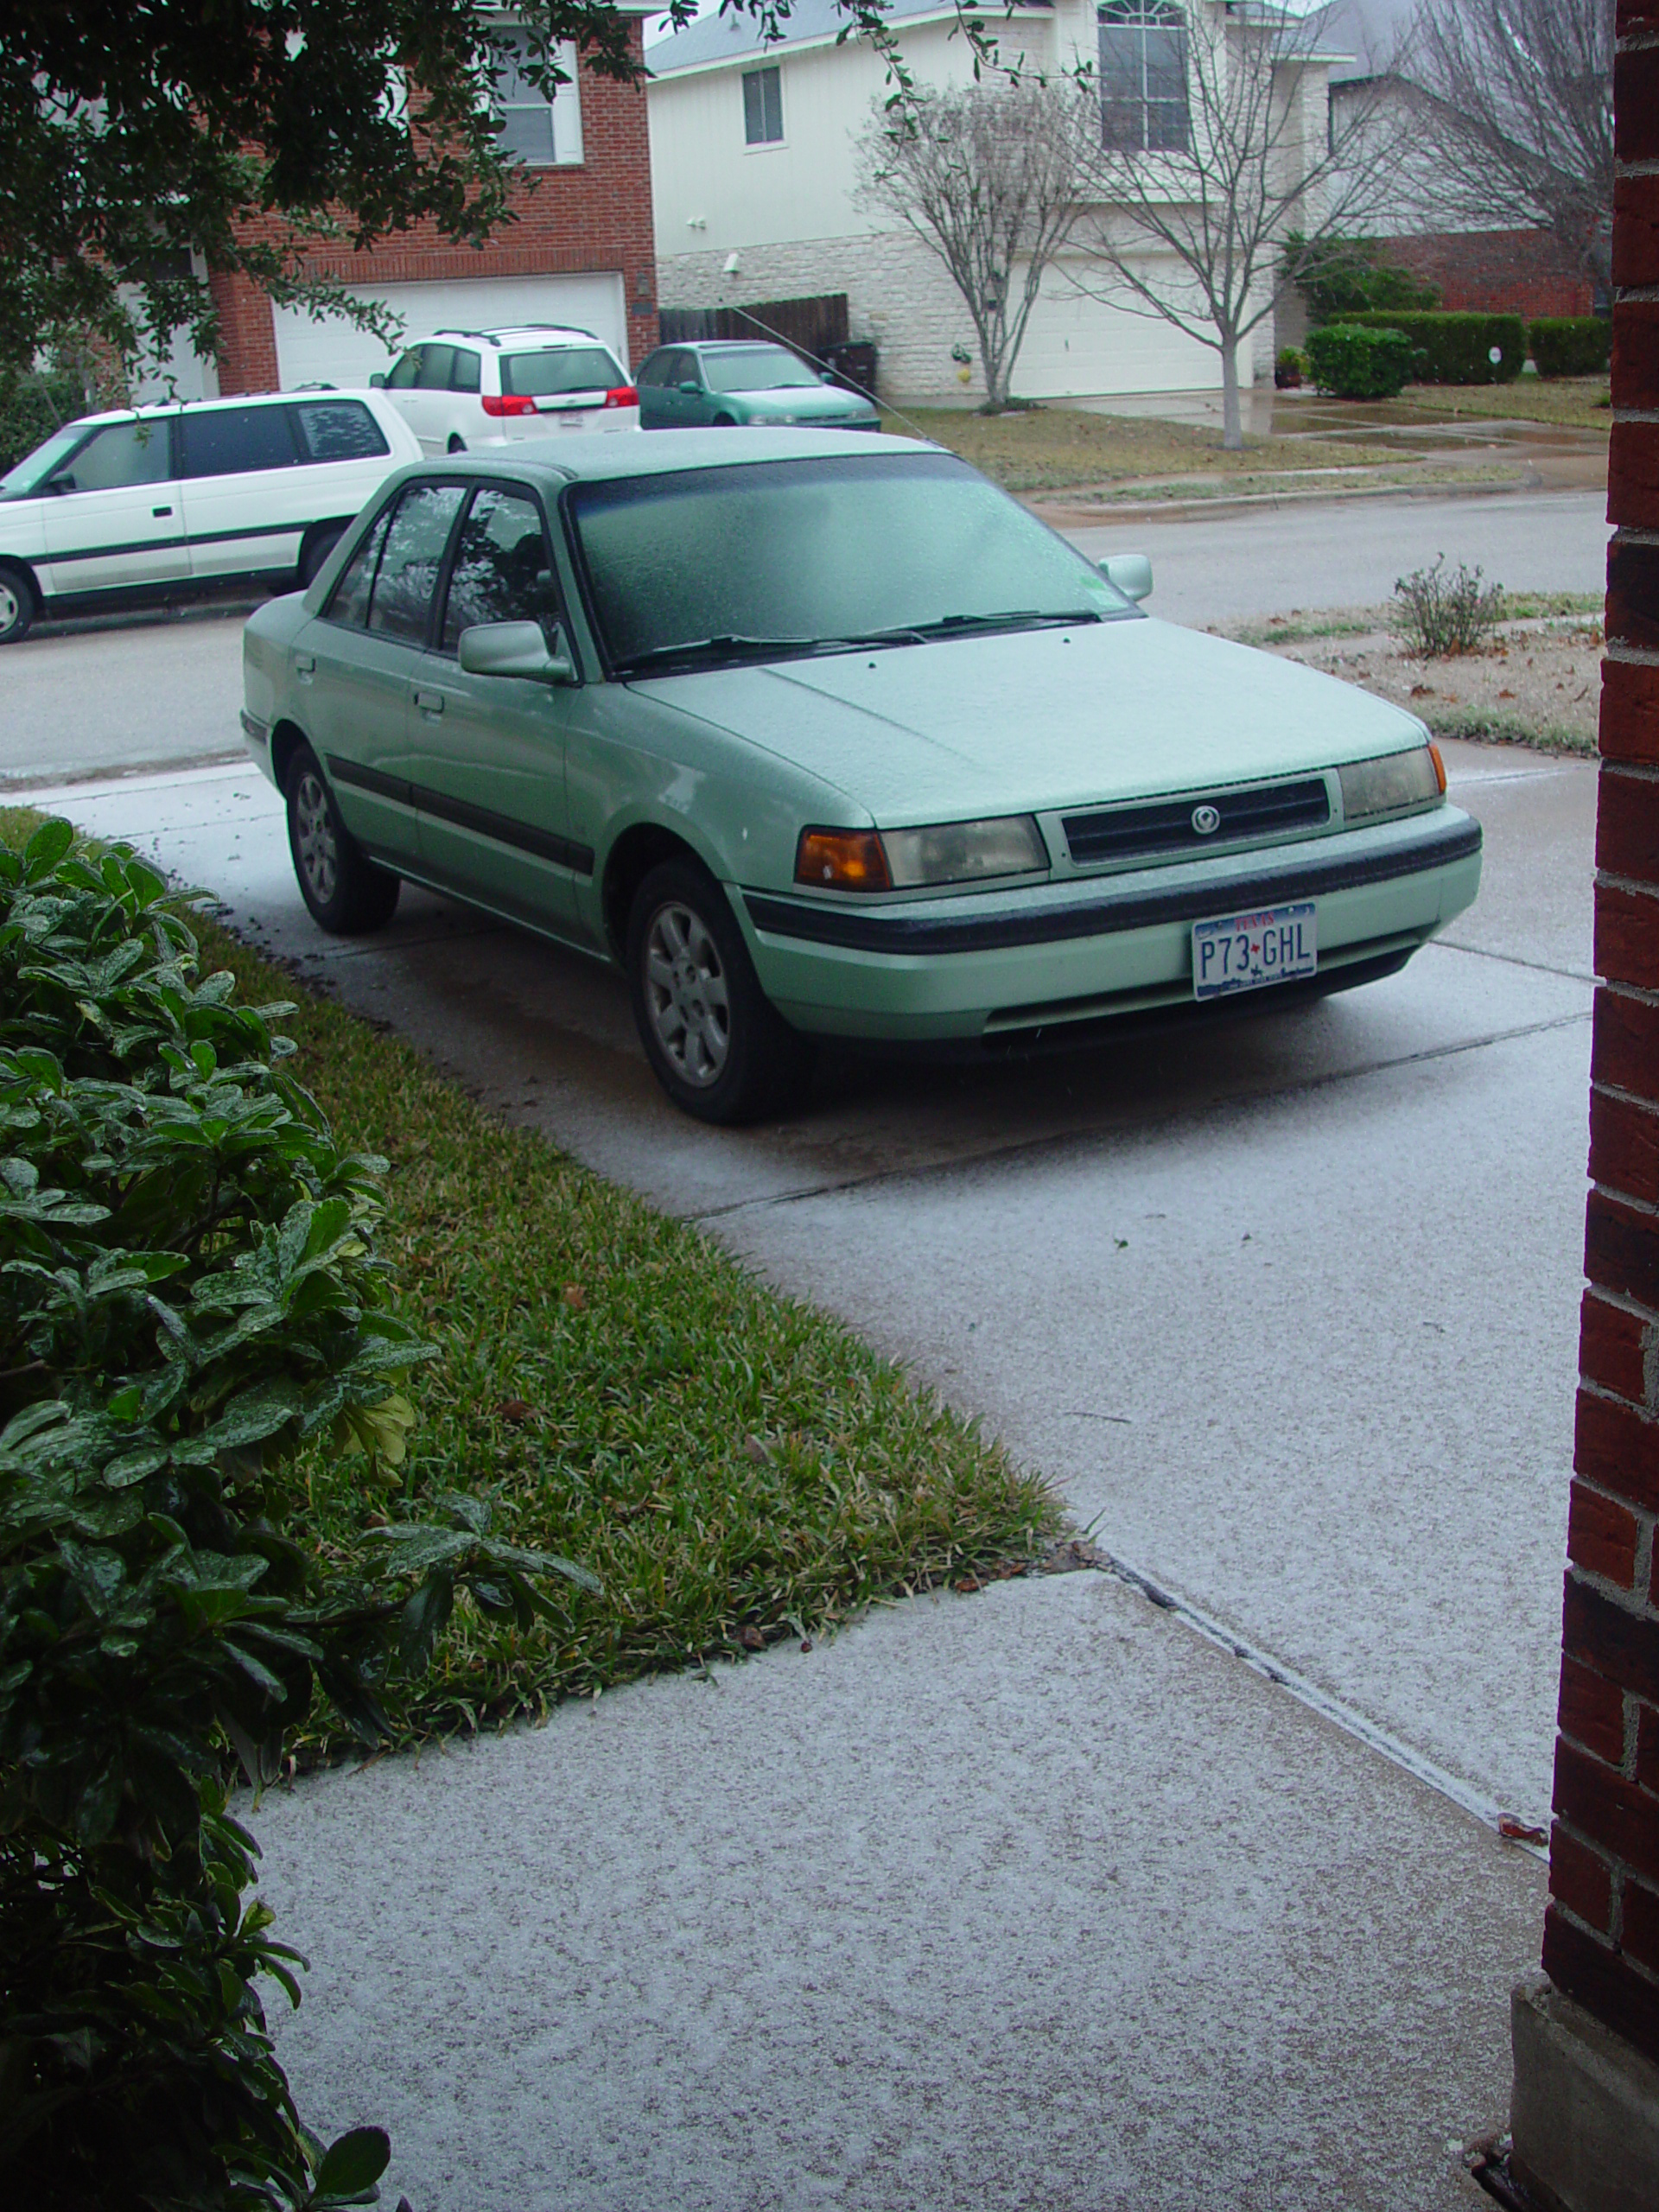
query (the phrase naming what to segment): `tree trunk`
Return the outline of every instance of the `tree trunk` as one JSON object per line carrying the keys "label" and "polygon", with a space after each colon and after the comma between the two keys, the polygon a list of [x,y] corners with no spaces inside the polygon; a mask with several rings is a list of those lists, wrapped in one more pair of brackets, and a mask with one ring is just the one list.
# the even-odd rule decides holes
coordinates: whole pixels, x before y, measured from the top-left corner
{"label": "tree trunk", "polygon": [[1221,349],[1224,410],[1224,448],[1228,450],[1240,450],[1243,445],[1237,362],[1237,339],[1230,335],[1224,339]]}

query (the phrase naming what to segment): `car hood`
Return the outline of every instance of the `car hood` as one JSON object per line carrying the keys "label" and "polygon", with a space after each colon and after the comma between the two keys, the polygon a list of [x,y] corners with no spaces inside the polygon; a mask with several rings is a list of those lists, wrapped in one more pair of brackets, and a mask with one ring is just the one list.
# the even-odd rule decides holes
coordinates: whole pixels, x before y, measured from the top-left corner
{"label": "car hood", "polygon": [[843,390],[818,385],[743,392],[730,395],[753,415],[792,414],[802,423],[829,417],[842,417],[851,412],[874,412],[873,406]]}
{"label": "car hood", "polygon": [[1235,644],[1156,620],[1131,619],[692,673],[638,683],[633,688],[695,715],[837,788],[880,825],[1048,810],[1307,772],[1422,742],[1424,728],[1405,711],[1316,671]]}

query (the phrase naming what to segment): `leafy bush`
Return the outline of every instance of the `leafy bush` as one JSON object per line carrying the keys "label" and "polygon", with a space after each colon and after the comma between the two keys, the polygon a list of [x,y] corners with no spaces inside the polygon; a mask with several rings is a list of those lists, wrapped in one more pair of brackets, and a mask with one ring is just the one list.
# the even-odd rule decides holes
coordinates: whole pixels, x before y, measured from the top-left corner
{"label": "leafy bush", "polygon": [[1531,357],[1541,377],[1562,377],[1606,373],[1611,362],[1611,319],[1596,316],[1534,318],[1527,327]]}
{"label": "leafy bush", "polygon": [[1274,380],[1277,387],[1282,389],[1294,389],[1300,386],[1311,373],[1307,354],[1293,346],[1279,349],[1275,357]]}
{"label": "leafy bush", "polygon": [[[68,824],[48,823],[21,855],[0,849],[0,2165],[31,2208],[275,2208],[368,2202],[388,2152],[378,2130],[356,2130],[326,2152],[302,2126],[267,2032],[255,1978],[265,1974],[297,2000],[294,1955],[270,1938],[265,1908],[246,1901],[257,1847],[226,1809],[234,1762],[255,1783],[270,1778],[319,1694],[365,1742],[382,1732],[378,1688],[395,1668],[422,1668],[460,1589],[480,1609],[529,1619],[550,1606],[532,1577],[580,1569],[493,1540],[484,1503],[452,1496],[444,1526],[419,1525],[396,1510],[396,1471],[414,1415],[401,1386],[429,1350],[396,1315],[374,1245],[383,1161],[340,1152],[317,1106],[281,1066],[289,1050],[270,1026],[283,1007],[237,1006],[229,974],[199,978],[196,942],[157,874],[125,850],[77,852]],[[361,1454],[365,1524],[325,1557],[294,1541],[296,1448],[318,1436]]]}
{"label": "leafy bush", "polygon": [[1399,392],[1412,372],[1413,350],[1409,340],[1394,329],[1360,327],[1351,323],[1336,323],[1311,332],[1306,349],[1314,378],[1320,389],[1345,399],[1390,398]]}
{"label": "leafy bush", "polygon": [[85,391],[79,375],[65,371],[30,372],[0,376],[0,474],[3,474],[62,424],[88,411]]}
{"label": "leafy bush", "polygon": [[1293,233],[1287,245],[1287,260],[1316,325],[1351,320],[1356,315],[1376,310],[1408,312],[1438,308],[1440,296],[1435,288],[1408,270],[1387,261],[1380,242],[1363,238],[1330,238],[1310,248],[1300,234]]}
{"label": "leafy bush", "polygon": [[1461,563],[1454,573],[1446,574],[1442,553],[1429,569],[1421,569],[1395,581],[1393,629],[1406,652],[1421,658],[1447,657],[1477,652],[1505,616],[1502,587],[1483,588],[1481,567],[1470,570]]}
{"label": "leafy bush", "polygon": [[[1509,382],[1519,375],[1527,354],[1525,327],[1519,315],[1391,312],[1356,315],[1349,320],[1360,327],[1392,328],[1405,334],[1414,351],[1412,380],[1431,384],[1477,385]],[[1495,364],[1490,355],[1495,346],[1500,356]]]}

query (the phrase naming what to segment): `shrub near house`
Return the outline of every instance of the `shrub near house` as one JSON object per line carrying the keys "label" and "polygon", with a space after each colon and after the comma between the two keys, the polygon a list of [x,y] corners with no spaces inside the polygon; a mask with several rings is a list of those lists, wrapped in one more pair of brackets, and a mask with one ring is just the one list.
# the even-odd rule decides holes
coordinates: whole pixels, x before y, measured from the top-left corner
{"label": "shrub near house", "polygon": [[1379,310],[1349,316],[1350,327],[1398,331],[1408,340],[1414,356],[1409,381],[1454,385],[1480,385],[1509,382],[1520,374],[1527,353],[1525,325],[1518,315],[1446,313],[1405,313]]}

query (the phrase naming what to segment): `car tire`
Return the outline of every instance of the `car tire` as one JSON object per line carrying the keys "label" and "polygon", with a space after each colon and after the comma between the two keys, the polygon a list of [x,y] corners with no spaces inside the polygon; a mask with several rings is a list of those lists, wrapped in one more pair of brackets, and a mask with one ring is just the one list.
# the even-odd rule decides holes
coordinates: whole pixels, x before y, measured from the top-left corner
{"label": "car tire", "polygon": [[715,416],[713,419],[713,427],[736,427],[735,418],[729,415],[721,413]]}
{"label": "car tire", "polygon": [[35,604],[32,585],[22,570],[0,563],[0,645],[19,642],[27,635],[35,617]]}
{"label": "car tire", "polygon": [[302,589],[308,589],[323,567],[344,533],[345,524],[313,531],[302,543],[297,566],[298,579]]}
{"label": "car tire", "polygon": [[779,1016],[760,988],[746,943],[722,890],[705,868],[690,858],[660,863],[641,882],[630,910],[625,960],[638,1032],[653,1071],[671,1102],[695,1118],[721,1125],[741,1124],[782,1109],[798,1096],[810,1071],[812,1046]]}
{"label": "car tire", "polygon": [[449,454],[463,454],[467,450],[465,442],[458,434],[452,434],[448,439],[447,450]]}
{"label": "car tire", "polygon": [[297,748],[288,766],[285,790],[289,848],[301,893],[312,917],[330,934],[346,936],[366,934],[384,926],[396,909],[401,889],[401,879],[370,861],[345,827],[314,751],[304,744]]}

